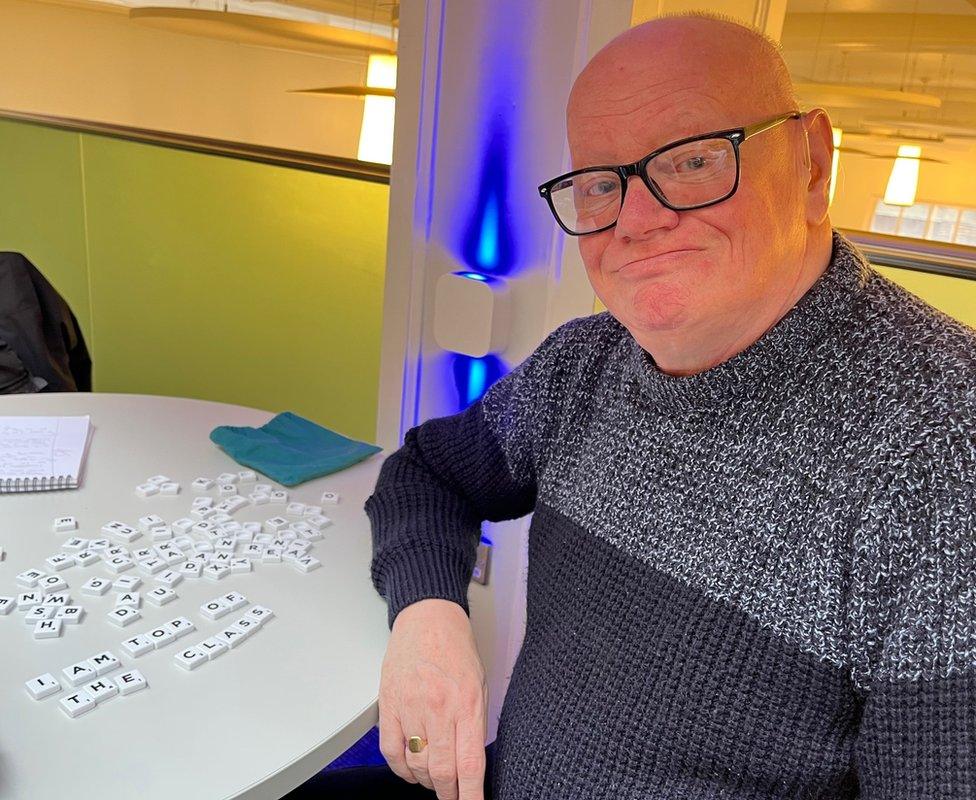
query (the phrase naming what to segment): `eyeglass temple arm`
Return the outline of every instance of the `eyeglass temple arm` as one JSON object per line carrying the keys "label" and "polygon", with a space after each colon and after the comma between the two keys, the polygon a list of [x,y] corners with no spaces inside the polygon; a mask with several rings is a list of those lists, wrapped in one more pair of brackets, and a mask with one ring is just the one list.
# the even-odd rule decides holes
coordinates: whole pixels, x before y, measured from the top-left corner
{"label": "eyeglass temple arm", "polygon": [[742,128],[744,132],[743,140],[776,126],[790,119],[797,119],[802,116],[801,112],[796,111],[779,116],[767,121]]}

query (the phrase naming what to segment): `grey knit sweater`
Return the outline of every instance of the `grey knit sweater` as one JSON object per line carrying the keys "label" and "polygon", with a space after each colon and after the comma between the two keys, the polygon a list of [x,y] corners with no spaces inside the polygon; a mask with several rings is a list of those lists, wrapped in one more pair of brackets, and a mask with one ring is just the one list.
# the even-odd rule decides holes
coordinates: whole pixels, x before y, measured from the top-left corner
{"label": "grey knit sweater", "polygon": [[389,605],[389,624],[403,607],[422,598],[447,598],[464,607],[481,521],[516,518],[534,510],[530,531],[526,636],[501,710],[493,775],[495,798],[651,798],[657,799],[864,798],[871,800],[976,800],[976,331],[935,310],[870,267],[849,241],[835,231],[829,268],[786,316],[752,346],[715,367],[690,377],[668,376],[608,312],[574,320],[558,328],[523,362],[464,412],[415,426],[385,464],[365,508],[373,526],[372,580]]}

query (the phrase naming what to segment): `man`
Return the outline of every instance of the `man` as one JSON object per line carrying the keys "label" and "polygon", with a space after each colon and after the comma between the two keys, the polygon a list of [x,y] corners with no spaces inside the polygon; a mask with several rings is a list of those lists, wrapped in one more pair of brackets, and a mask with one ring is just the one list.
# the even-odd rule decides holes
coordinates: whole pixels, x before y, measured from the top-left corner
{"label": "man", "polygon": [[380,747],[394,773],[445,800],[481,798],[485,774],[486,684],[468,620],[466,594],[481,522],[533,514],[530,538],[526,636],[505,698],[489,775],[494,798],[886,798],[976,798],[976,442],[976,334],[879,275],[829,222],[827,200],[832,150],[830,122],[822,108],[799,113],[784,63],[771,41],[728,20],[695,13],[658,19],[627,31],[595,55],[574,84],[566,115],[574,171],[539,187],[561,226],[577,238],[589,279],[609,312],[565,323],[466,412],[413,427],[384,466],[366,508],[374,529],[373,581],[388,602],[391,634],[380,686]]}

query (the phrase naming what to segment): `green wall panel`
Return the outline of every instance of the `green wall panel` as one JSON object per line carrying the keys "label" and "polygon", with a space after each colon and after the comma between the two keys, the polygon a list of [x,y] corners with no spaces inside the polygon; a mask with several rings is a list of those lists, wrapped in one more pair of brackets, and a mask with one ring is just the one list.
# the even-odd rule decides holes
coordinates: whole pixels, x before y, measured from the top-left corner
{"label": "green wall panel", "polygon": [[276,411],[291,410],[346,434],[371,441],[375,440],[388,191],[384,185],[93,136],[83,135],[92,299],[98,336],[95,372],[98,390],[176,395],[242,404]]}
{"label": "green wall panel", "polygon": [[0,120],[0,250],[22,252],[32,261],[67,300],[79,321],[89,347],[94,346],[89,304],[88,271],[85,242],[84,212],[79,134],[17,122]]}

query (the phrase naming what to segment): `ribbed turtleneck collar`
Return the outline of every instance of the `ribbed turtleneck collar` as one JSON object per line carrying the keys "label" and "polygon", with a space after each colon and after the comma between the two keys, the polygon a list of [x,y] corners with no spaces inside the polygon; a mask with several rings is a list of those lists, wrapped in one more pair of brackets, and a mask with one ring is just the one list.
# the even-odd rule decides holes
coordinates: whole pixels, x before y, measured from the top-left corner
{"label": "ribbed turtleneck collar", "polygon": [[747,348],[713,368],[688,376],[672,376],[660,370],[649,353],[628,333],[626,339],[624,370],[625,393],[634,401],[663,409],[704,408],[721,404],[744,392],[761,394],[799,372],[807,361],[814,346],[849,309],[868,280],[870,267],[851,242],[836,230],[832,230],[832,255],[827,268],[790,311],[759,339]]}

